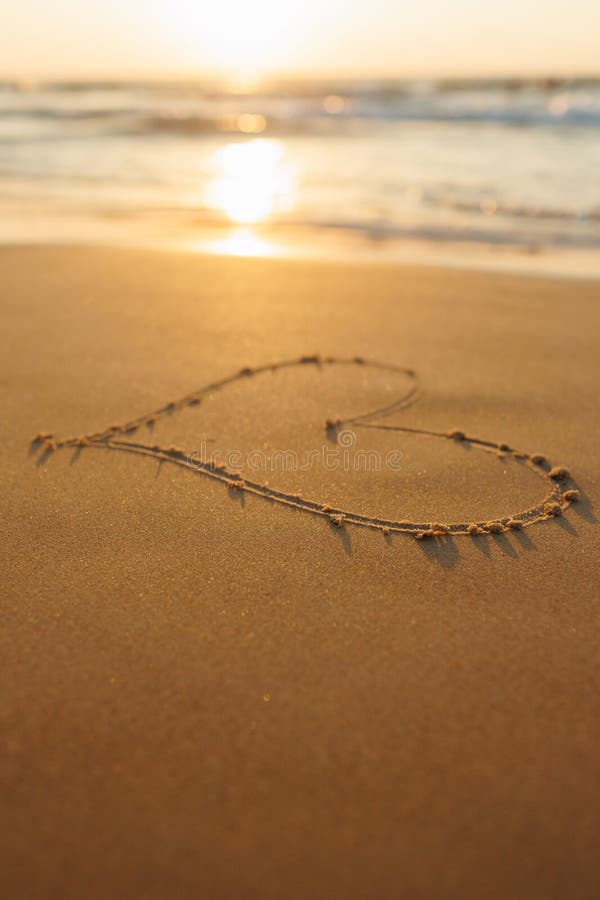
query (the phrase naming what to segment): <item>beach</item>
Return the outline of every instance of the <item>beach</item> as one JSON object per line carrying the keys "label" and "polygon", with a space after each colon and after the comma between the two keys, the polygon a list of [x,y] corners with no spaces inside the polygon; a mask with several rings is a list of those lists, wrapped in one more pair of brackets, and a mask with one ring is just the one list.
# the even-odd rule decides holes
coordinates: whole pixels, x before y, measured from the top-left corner
{"label": "beach", "polygon": [[[1,881],[10,900],[42,898],[398,898],[596,898],[599,881],[600,638],[598,556],[598,282],[386,264],[244,259],[116,249],[19,246],[0,249],[2,304],[3,625],[0,634],[4,816]],[[557,515],[484,534],[452,533],[453,523],[504,523],[543,501],[552,465],[568,468],[568,488],[580,494]],[[334,460],[249,472],[285,449],[303,460],[310,448],[334,450]],[[210,464],[216,450],[238,452],[243,473],[192,471],[188,462]],[[373,466],[353,469],[340,448],[342,430],[355,450],[370,450]],[[394,527],[399,522],[443,524],[443,533],[421,539]],[[359,415],[400,430],[348,426]],[[542,480],[523,463],[543,453]],[[339,509],[368,522],[332,521]],[[118,441],[135,442],[150,450],[130,453]],[[376,421],[363,416],[378,408],[389,411]],[[118,430],[141,417],[134,434]]]}

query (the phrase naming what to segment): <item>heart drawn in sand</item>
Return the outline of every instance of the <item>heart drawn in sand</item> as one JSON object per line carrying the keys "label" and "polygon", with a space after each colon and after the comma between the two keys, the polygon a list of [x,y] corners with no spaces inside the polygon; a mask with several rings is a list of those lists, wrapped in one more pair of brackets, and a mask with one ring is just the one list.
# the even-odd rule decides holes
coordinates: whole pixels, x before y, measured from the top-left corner
{"label": "heart drawn in sand", "polygon": [[[562,514],[563,510],[578,499],[579,494],[567,469],[561,466],[552,467],[544,456],[520,451],[504,443],[471,436],[458,429],[445,432],[389,424],[390,417],[418,400],[418,379],[414,370],[356,358],[304,356],[299,358],[253,368],[246,368],[123,424],[111,426],[100,432],[60,440],[49,433],[39,433],[33,440],[45,457],[62,448],[93,448],[137,454],[173,464],[222,483],[232,490],[252,494],[311,515],[326,518],[336,527],[351,525],[378,530],[386,534],[393,532],[407,533],[417,539],[447,535],[499,534],[513,529],[518,530]],[[425,522],[381,515],[333,506],[314,498],[272,486],[264,481],[235,470],[219,458],[174,446],[142,442],[139,438],[140,433],[189,408],[198,407],[215,395],[244,381],[268,373],[287,372],[302,367],[313,367],[318,374],[335,367],[359,368],[365,377],[382,373],[404,379],[406,387],[402,393],[384,398],[386,402],[366,411],[352,409],[341,417],[328,418],[325,409],[318,425],[322,436],[341,449],[357,431],[395,432],[447,442],[458,442],[466,448],[499,455],[503,460],[524,466],[544,482],[545,492],[541,500],[529,508],[485,521]]]}

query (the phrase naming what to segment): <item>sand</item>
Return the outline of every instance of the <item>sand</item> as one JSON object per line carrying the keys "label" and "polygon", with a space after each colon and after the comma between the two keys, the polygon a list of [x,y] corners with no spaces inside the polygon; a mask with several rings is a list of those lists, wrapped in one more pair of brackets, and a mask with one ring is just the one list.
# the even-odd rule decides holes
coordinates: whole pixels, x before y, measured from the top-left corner
{"label": "sand", "polygon": [[[596,898],[600,882],[600,696],[597,445],[599,283],[405,267],[224,259],[132,251],[20,247],[0,251],[2,298],[2,628],[0,632],[3,839],[0,853],[3,893],[12,898],[545,898]],[[335,448],[342,432],[354,434],[352,450],[400,453],[398,467],[373,471],[292,467],[257,473],[247,455]],[[214,451],[237,451],[245,465],[214,469]],[[415,541],[415,528],[434,524],[451,533]],[[38,432],[54,434],[55,452],[29,441]],[[551,466],[567,466],[569,479],[550,478]],[[473,537],[458,525],[494,525]],[[550,490],[562,513],[543,511]],[[151,449],[144,453],[113,445],[126,441]],[[283,360],[295,365],[255,373]],[[59,444],[87,435],[83,446]]]}

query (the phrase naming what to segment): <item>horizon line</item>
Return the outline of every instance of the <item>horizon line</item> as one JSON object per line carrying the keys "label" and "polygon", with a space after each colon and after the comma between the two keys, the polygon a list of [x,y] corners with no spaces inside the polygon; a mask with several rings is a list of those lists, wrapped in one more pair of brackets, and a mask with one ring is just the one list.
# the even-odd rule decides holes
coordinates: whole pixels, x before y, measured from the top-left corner
{"label": "horizon line", "polygon": [[540,70],[528,72],[457,72],[439,71],[404,73],[379,72],[375,71],[351,72],[340,70],[325,70],[318,72],[306,70],[272,71],[247,75],[211,70],[134,70],[118,72],[76,73],[30,73],[0,72],[0,84],[13,84],[33,82],[44,83],[103,83],[194,82],[210,81],[220,83],[242,82],[246,80],[256,86],[281,81],[315,82],[330,81],[429,82],[459,82],[463,81],[494,82],[577,81],[600,80],[600,68],[596,70],[569,71],[565,70]]}

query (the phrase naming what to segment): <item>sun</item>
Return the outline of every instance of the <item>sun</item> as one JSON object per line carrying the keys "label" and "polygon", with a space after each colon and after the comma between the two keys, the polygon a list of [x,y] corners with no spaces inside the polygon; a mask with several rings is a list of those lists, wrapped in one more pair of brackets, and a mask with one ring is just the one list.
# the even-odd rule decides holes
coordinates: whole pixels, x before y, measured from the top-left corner
{"label": "sun", "polygon": [[165,23],[176,45],[179,59],[187,65],[228,75],[232,78],[244,79],[287,68],[291,59],[304,49],[311,24],[310,8],[316,11],[317,7],[311,0],[302,5],[288,4],[279,0],[223,0],[219,3],[198,2],[198,0],[176,0],[170,5],[168,19]]}

